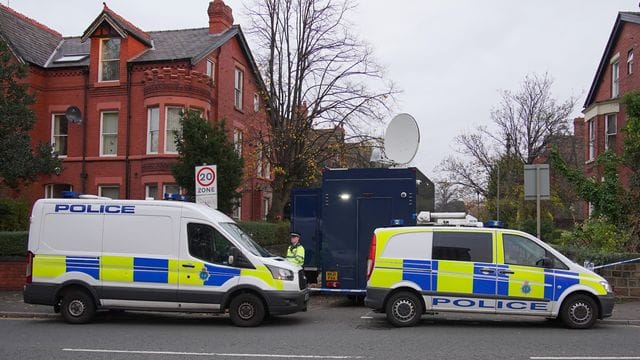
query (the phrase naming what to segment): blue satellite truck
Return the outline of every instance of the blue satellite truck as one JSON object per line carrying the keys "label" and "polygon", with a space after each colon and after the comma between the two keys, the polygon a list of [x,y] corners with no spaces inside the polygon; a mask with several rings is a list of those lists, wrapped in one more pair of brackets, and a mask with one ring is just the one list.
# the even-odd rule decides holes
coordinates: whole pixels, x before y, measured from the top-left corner
{"label": "blue satellite truck", "polygon": [[293,189],[291,196],[291,230],[302,234],[301,240],[306,252],[304,268],[310,282],[317,281],[317,286],[312,291],[350,295],[365,295],[368,253],[374,228],[390,226],[406,226],[415,225],[417,210],[426,211],[433,211],[434,201],[434,184],[416,168],[370,168],[366,169],[324,169],[321,187],[308,189]]}

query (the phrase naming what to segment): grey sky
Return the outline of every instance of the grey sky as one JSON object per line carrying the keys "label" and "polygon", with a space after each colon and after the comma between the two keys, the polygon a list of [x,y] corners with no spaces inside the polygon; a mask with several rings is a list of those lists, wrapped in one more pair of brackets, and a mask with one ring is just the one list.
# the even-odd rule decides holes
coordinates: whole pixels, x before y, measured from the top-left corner
{"label": "grey sky", "polygon": [[[361,37],[374,46],[377,59],[388,69],[388,76],[404,91],[399,97],[398,111],[411,113],[420,123],[422,141],[414,163],[429,177],[434,177],[434,167],[453,150],[453,137],[480,124],[490,125],[490,109],[498,102],[498,89],[516,89],[526,74],[547,72],[555,79],[554,92],[557,98],[579,97],[575,115],[579,114],[618,11],[638,11],[638,0],[537,0],[527,1],[505,0],[395,0],[361,0],[353,20]],[[209,0],[184,0],[180,1],[158,0],[108,0],[109,7],[144,30],[157,30],[208,27],[207,8]],[[45,24],[67,36],[80,35],[102,9],[102,1],[78,0],[0,0],[16,10]],[[234,10],[235,22],[247,27],[248,23],[243,15],[245,0],[225,0]]]}

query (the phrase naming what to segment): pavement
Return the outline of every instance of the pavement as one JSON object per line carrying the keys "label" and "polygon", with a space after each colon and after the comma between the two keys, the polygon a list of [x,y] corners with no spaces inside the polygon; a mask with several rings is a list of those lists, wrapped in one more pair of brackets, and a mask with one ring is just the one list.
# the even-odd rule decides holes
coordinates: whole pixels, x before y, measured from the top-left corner
{"label": "pavement", "polygon": [[[34,305],[24,303],[21,291],[0,291],[0,318],[57,318],[61,315],[54,312],[52,306]],[[620,300],[615,304],[613,315],[610,317],[598,322],[602,324],[640,326],[640,300]],[[311,304],[320,305],[335,305],[337,297],[333,296],[314,295],[311,300]],[[445,314],[445,317],[454,320],[475,320],[476,317],[480,319],[488,316],[477,314]],[[514,316],[502,315],[488,315],[498,318],[514,318]]]}

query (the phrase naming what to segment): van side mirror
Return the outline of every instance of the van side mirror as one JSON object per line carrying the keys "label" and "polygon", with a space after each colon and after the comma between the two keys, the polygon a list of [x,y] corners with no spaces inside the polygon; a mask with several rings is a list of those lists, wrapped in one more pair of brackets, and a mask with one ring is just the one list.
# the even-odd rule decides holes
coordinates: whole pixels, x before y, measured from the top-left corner
{"label": "van side mirror", "polygon": [[254,268],[254,267],[243,254],[239,249],[235,247],[231,247],[230,249],[229,258],[229,264],[234,267],[255,269]]}

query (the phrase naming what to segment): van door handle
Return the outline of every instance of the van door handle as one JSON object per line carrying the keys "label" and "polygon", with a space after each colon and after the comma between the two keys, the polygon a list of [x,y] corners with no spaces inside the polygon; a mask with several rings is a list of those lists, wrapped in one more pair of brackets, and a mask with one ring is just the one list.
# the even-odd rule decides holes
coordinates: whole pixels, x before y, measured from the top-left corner
{"label": "van door handle", "polygon": [[182,264],[182,267],[187,268],[195,268],[195,265],[191,264]]}
{"label": "van door handle", "polygon": [[502,275],[509,274],[514,274],[514,271],[508,270],[500,270],[500,272],[498,272]]}
{"label": "van door handle", "polygon": [[494,274],[495,272],[495,270],[494,269],[486,268],[481,268],[480,271],[483,274]]}

